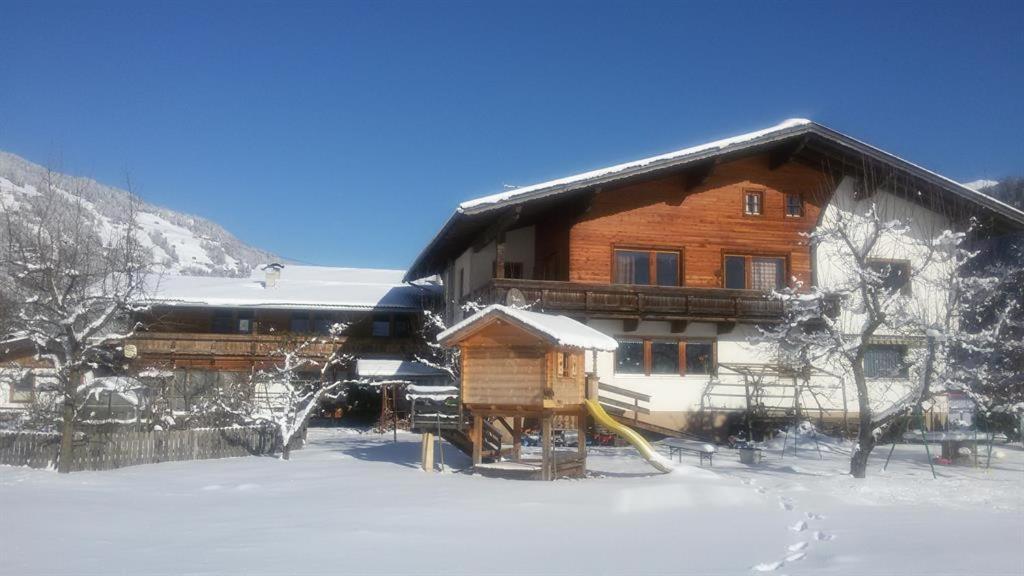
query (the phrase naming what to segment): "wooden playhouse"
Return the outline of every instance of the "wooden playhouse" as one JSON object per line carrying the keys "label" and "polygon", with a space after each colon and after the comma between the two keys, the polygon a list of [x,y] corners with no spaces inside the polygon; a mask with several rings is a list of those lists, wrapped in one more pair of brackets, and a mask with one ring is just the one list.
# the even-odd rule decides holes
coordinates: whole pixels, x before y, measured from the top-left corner
{"label": "wooden playhouse", "polygon": [[[473,464],[481,468],[485,421],[496,422],[512,434],[511,461],[495,463],[494,468],[547,480],[559,477],[584,475],[586,468],[586,435],[588,382],[585,370],[585,353],[590,350],[613,351],[618,346],[614,339],[570,318],[492,305],[438,335],[441,345],[459,348],[461,356],[461,406],[463,413],[471,415],[470,434]],[[541,458],[523,459],[520,448],[524,427],[529,424],[540,425]],[[576,430],[577,448],[574,452],[554,451],[553,432],[556,426]]]}

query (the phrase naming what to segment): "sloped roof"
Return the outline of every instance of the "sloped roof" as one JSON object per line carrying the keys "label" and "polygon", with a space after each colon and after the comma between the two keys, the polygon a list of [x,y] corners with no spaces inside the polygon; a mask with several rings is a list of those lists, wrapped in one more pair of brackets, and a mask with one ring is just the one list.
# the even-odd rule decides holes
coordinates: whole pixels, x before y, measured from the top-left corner
{"label": "sloped roof", "polygon": [[334,310],[422,310],[423,298],[436,292],[439,288],[435,282],[403,283],[404,272],[400,270],[285,265],[273,285],[266,285],[264,271],[258,270],[248,277],[238,278],[163,275],[151,277],[144,302],[153,305],[176,306],[313,309]]}
{"label": "sloped roof", "polygon": [[565,316],[538,313],[495,304],[488,306],[437,335],[437,340],[443,344],[453,341],[468,330],[495,317],[500,317],[544,337],[556,345],[603,351],[614,351],[619,344],[611,337],[586,325]]}
{"label": "sloped roof", "polygon": [[760,152],[786,143],[803,141],[881,162],[912,175],[957,199],[989,212],[1016,229],[1024,229],[1024,213],[992,197],[870,145],[807,119],[790,119],[771,127],[655,156],[519,188],[462,202],[412,264],[405,278],[414,279],[436,273],[441,267],[435,253],[443,245],[447,236],[458,235],[458,229],[475,222],[478,227],[486,225],[480,223],[499,218],[500,209],[524,205],[545,198],[551,198],[626,180],[647,174],[656,174],[698,163],[716,160],[726,155],[733,156]]}

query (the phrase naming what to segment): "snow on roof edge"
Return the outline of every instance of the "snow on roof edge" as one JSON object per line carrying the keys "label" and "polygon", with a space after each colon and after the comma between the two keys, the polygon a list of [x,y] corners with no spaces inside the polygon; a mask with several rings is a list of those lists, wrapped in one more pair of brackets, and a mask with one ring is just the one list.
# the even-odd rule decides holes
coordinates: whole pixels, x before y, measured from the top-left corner
{"label": "snow on roof edge", "polygon": [[457,211],[465,213],[481,211],[493,206],[502,204],[515,198],[552,187],[571,184],[621,172],[634,168],[640,168],[661,161],[674,159],[702,152],[723,148],[773,134],[790,128],[814,124],[810,119],[792,118],[770,127],[658,155],[539,183],[465,201],[458,205]]}
{"label": "snow on roof edge", "polygon": [[581,348],[589,350],[612,351],[618,349],[618,343],[610,336],[566,316],[546,314],[513,308],[498,304],[492,304],[438,334],[436,338],[440,342],[447,339],[494,314],[500,314],[517,321],[548,336],[562,346]]}

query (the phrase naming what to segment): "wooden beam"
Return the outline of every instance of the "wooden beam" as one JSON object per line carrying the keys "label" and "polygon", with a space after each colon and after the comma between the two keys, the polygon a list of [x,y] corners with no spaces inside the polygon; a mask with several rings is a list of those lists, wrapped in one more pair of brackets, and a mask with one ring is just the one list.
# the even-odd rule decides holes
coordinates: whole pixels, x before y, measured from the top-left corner
{"label": "wooden beam", "polygon": [[518,462],[521,460],[521,447],[523,418],[518,416],[513,416],[513,425],[512,440],[513,438],[512,455],[513,461]]}
{"label": "wooden beam", "polygon": [[806,136],[781,145],[772,150],[769,155],[769,170],[775,170],[788,163],[794,158],[794,156],[803,150],[807,143],[809,137]]}
{"label": "wooden beam", "polygon": [[512,227],[519,219],[521,212],[521,207],[517,206],[502,214],[499,218],[478,235],[473,245],[473,249],[474,253],[478,252],[484,248],[487,244],[496,239],[503,233]]}
{"label": "wooden beam", "polygon": [[553,480],[553,459],[552,436],[552,419],[550,415],[546,415],[541,419],[542,435],[542,466],[541,479],[547,481]]}
{"label": "wooden beam", "polygon": [[472,460],[474,465],[480,464],[482,460],[483,428],[483,417],[478,414],[474,414],[473,418],[472,439],[472,443],[473,447],[472,452]]}
{"label": "wooden beam", "polygon": [[670,324],[670,331],[673,333],[684,333],[689,323],[689,320],[673,320]]}
{"label": "wooden beam", "polygon": [[713,172],[715,167],[718,163],[718,159],[710,159],[696,163],[685,171],[683,177],[683,185],[684,191],[689,191],[702,185],[706,182]]}
{"label": "wooden beam", "polygon": [[588,414],[586,410],[581,408],[578,416],[577,417],[577,429],[578,455],[583,461],[585,470],[585,463],[587,455],[586,439],[587,425],[587,420]]}

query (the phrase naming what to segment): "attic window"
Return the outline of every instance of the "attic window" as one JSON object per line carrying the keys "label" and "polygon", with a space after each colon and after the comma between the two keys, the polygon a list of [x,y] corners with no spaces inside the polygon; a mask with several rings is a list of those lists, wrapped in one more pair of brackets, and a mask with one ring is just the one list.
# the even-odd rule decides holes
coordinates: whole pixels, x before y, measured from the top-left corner
{"label": "attic window", "polygon": [[35,387],[35,374],[31,372],[27,372],[12,383],[10,391],[10,403],[27,403],[32,401],[33,394]]}
{"label": "attic window", "polygon": [[389,337],[391,333],[391,326],[390,317],[386,315],[373,315],[372,332],[372,337]]}
{"label": "attic window", "polygon": [[790,193],[786,193],[786,204],[785,213],[787,217],[797,218],[803,216],[803,202],[801,194]]}
{"label": "attic window", "polygon": [[746,191],[744,198],[744,215],[761,215],[763,212],[763,192],[759,191]]}

